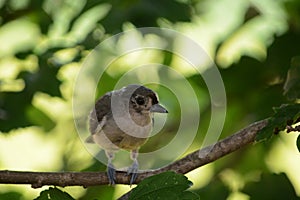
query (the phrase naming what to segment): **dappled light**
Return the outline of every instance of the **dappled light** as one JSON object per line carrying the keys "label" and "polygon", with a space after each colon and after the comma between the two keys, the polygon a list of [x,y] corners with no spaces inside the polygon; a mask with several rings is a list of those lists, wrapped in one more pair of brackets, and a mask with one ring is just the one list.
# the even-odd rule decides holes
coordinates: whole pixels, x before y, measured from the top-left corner
{"label": "dappled light", "polygon": [[[66,172],[105,171],[107,162],[106,154],[99,146],[84,142],[90,134],[88,127],[88,116],[96,100],[106,93],[130,84],[140,84],[150,88],[158,94],[160,104],[167,108],[168,114],[152,113],[154,125],[148,140],[139,150],[140,170],[158,169],[184,157],[196,150],[213,144],[233,134],[252,123],[273,116],[273,107],[300,102],[299,60],[300,52],[300,3],[296,0],[259,0],[183,1],[167,0],[160,2],[143,0],[137,1],[117,1],[75,0],[57,1],[45,0],[35,1],[31,0],[9,1],[0,1],[0,170]],[[282,192],[274,191],[273,199],[300,198],[299,150],[300,144],[295,144],[300,133],[296,131],[287,133],[282,126],[271,139],[250,145],[210,164],[186,173],[187,178],[194,184],[188,189],[203,199],[227,199],[231,200],[266,199],[262,191],[270,192],[273,188],[282,187]],[[132,189],[126,185],[115,186],[75,187],[59,188],[76,199],[116,199]],[[34,189],[28,187],[1,184],[0,199],[7,200],[17,196],[21,199],[36,199],[40,192],[50,188]],[[120,150],[114,159],[115,166],[124,171],[131,163],[129,150]],[[292,119],[294,129],[299,123],[299,118]]]}

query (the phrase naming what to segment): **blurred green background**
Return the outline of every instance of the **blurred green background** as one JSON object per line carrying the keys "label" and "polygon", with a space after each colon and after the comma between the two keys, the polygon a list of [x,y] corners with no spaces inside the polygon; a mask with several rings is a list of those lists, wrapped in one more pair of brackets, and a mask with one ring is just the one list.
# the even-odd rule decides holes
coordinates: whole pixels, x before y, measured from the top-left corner
{"label": "blurred green background", "polygon": [[[90,155],[79,138],[74,124],[72,110],[72,99],[74,82],[85,58],[100,42],[117,33],[139,27],[155,27],[170,28],[186,35],[202,46],[218,67],[225,85],[227,98],[227,115],[221,138],[230,135],[251,123],[269,117],[272,113],[272,107],[291,102],[288,91],[284,96],[284,85],[288,71],[300,55],[300,0],[176,0],[151,1],[147,0],[100,1],[96,0],[0,0],[0,152],[0,169],[27,171],[94,171],[105,170],[105,166]],[[213,163],[186,174],[194,184],[191,190],[199,194],[202,199],[226,199],[230,200],[265,199],[300,199],[300,156],[295,144],[297,134],[281,133],[270,141],[251,145]],[[115,84],[121,76],[133,67],[144,62],[154,62],[169,65],[184,74],[197,93],[201,114],[199,133],[207,130],[210,118],[210,104],[206,86],[200,75],[168,52],[150,53],[121,59],[114,63],[113,67],[103,74],[97,96],[113,89]],[[141,149],[145,151],[149,148],[158,148],[174,137],[180,118],[177,99],[162,88],[157,88],[160,98],[172,110],[168,117],[168,122],[162,133],[154,137]],[[115,199],[130,189],[129,186],[116,185],[116,187],[100,186],[86,189],[79,187],[69,187],[63,189],[76,199]],[[28,186],[0,185],[0,199],[32,199],[38,197],[39,193],[48,188],[32,189]],[[187,153],[199,148],[203,137],[199,134]],[[126,39],[115,41],[116,46],[126,45]],[[204,60],[203,67],[209,67]]]}

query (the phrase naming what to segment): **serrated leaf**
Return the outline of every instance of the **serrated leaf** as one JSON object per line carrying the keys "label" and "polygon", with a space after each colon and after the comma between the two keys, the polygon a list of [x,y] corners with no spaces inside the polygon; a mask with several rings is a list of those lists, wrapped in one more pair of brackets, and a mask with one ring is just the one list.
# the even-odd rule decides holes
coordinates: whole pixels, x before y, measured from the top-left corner
{"label": "serrated leaf", "polygon": [[298,135],[296,143],[299,153],[300,151],[300,135]]}
{"label": "serrated leaf", "polygon": [[36,200],[76,200],[67,193],[62,191],[57,188],[50,188],[47,190],[45,190],[40,193],[40,196],[35,199]]}
{"label": "serrated leaf", "polygon": [[156,175],[152,176],[143,180],[137,187],[133,189],[131,194],[128,200],[138,200],[149,199],[147,200],[156,199],[168,199],[179,200],[183,199],[188,200],[199,199],[198,195],[184,190],[188,189],[193,183],[187,179],[184,175],[169,171],[170,172],[166,172]]}
{"label": "serrated leaf", "polygon": [[260,131],[258,133],[255,139],[257,141],[259,141],[271,138],[273,134],[276,134],[285,129],[287,125],[291,125],[295,123],[298,118],[299,120],[300,114],[300,104],[287,104],[280,106],[281,107],[274,108],[275,114],[271,117],[269,118],[267,126],[265,127]]}

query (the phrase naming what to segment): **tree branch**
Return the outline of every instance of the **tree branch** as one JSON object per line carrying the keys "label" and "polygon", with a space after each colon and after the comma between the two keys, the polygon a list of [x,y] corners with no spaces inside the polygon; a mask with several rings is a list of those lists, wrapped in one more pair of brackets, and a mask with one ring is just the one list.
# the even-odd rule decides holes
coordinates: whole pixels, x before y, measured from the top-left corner
{"label": "tree branch", "polygon": [[[159,169],[149,171],[141,172],[138,176],[135,183],[138,183],[145,178],[166,171],[173,171],[184,174],[197,168],[214,161],[249,144],[254,142],[256,134],[267,125],[267,119],[254,123],[232,135],[220,141],[215,144],[193,152],[181,159],[174,162],[169,165]],[[30,184],[34,188],[38,188],[45,185],[60,186],[64,187],[67,186],[81,186],[86,187],[98,185],[104,185],[109,183],[106,172],[27,172],[2,170],[0,173],[0,184]],[[125,172],[118,171],[116,174],[116,183],[121,184],[128,184],[131,176],[127,176]]]}

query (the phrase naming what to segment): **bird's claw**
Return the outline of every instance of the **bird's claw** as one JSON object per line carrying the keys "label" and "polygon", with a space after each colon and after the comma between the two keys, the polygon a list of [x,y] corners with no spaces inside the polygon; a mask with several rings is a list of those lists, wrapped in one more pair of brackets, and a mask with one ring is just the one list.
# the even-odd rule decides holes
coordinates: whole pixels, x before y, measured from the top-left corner
{"label": "bird's claw", "polygon": [[107,167],[107,173],[109,181],[110,186],[111,185],[115,185],[116,176],[115,175],[116,173],[113,165],[111,164],[110,163]]}
{"label": "bird's claw", "polygon": [[130,186],[133,184],[137,177],[138,171],[139,166],[137,162],[134,162],[131,167],[128,168],[127,175],[131,175],[130,182]]}

